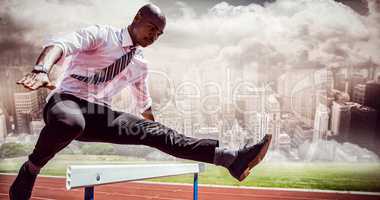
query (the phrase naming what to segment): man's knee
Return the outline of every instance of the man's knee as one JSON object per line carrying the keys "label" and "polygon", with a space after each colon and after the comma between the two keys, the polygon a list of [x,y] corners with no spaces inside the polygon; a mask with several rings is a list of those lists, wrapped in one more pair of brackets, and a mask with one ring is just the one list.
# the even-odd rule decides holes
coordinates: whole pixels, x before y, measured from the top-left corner
{"label": "man's knee", "polygon": [[82,113],[71,113],[59,112],[55,112],[51,110],[47,112],[47,126],[53,126],[58,132],[60,131],[71,132],[80,133],[84,131],[86,125],[85,120]]}
{"label": "man's knee", "polygon": [[64,129],[70,132],[81,133],[84,131],[85,127],[85,121],[83,118],[77,117],[72,117],[70,118],[64,118],[58,119],[54,122],[52,124]]}
{"label": "man's knee", "polygon": [[61,105],[58,102],[58,104],[54,106],[49,110],[47,112],[47,125],[56,127],[57,130],[67,131],[71,132],[80,133],[84,131],[85,127],[85,120],[83,115],[79,107],[75,107],[75,105],[69,107],[65,107]]}

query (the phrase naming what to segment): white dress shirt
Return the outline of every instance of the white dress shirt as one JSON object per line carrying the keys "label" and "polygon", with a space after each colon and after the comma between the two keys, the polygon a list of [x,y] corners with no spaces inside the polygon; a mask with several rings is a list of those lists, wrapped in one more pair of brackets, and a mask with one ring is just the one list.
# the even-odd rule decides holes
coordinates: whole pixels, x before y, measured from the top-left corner
{"label": "white dress shirt", "polygon": [[49,41],[45,46],[56,45],[62,48],[64,61],[67,65],[62,81],[58,84],[56,89],[47,97],[50,98],[54,92],[68,93],[91,102],[109,106],[111,105],[112,97],[120,92],[124,88],[129,85],[132,90],[132,93],[135,98],[139,112],[143,112],[151,106],[152,102],[148,89],[147,81],[148,73],[147,61],[143,57],[142,49],[139,47],[136,48],[135,53],[127,67],[117,75],[113,79],[97,85],[84,82],[69,76],[73,74],[89,77],[107,67],[113,63],[122,56],[130,51],[133,44],[127,28],[118,29],[110,26],[102,25],[94,25]]}

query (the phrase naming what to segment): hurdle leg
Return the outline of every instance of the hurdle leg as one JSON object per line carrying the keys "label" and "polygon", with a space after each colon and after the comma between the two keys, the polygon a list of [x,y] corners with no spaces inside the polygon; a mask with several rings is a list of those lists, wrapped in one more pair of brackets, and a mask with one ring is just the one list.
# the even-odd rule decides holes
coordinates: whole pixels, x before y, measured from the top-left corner
{"label": "hurdle leg", "polygon": [[198,200],[198,173],[195,173],[194,176],[193,191],[193,200]]}
{"label": "hurdle leg", "polygon": [[84,195],[84,199],[87,200],[94,200],[94,187],[92,186],[88,187],[85,187]]}

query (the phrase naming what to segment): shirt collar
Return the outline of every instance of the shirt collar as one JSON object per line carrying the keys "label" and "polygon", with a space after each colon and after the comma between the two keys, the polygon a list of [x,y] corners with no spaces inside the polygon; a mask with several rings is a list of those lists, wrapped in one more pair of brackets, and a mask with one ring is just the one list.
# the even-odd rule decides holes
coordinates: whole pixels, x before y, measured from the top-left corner
{"label": "shirt collar", "polygon": [[133,47],[133,44],[132,39],[127,28],[128,27],[126,27],[122,29],[122,46],[125,47]]}

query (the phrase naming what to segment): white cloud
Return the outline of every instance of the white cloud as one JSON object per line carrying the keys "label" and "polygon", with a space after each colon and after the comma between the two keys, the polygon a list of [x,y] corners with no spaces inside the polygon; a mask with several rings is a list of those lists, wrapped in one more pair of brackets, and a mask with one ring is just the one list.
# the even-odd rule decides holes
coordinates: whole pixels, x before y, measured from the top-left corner
{"label": "white cloud", "polygon": [[[147,51],[147,57],[157,66],[167,66],[177,69],[185,69],[189,66],[199,65],[203,68],[218,69],[221,65],[236,68],[255,66],[269,73],[274,69],[289,67],[320,67],[335,66],[340,67],[348,65],[361,65],[367,62],[371,57],[374,62],[380,64],[380,57],[378,51],[380,47],[379,37],[380,19],[373,17],[379,13],[373,9],[371,16],[362,16],[356,13],[351,8],[331,0],[279,0],[275,3],[269,4],[264,7],[254,4],[246,6],[233,6],[226,3],[217,4],[206,13],[199,16],[187,14],[175,19],[169,19],[166,32],[159,42]],[[180,4],[185,13],[193,13],[190,7],[184,9],[185,4]]]}
{"label": "white cloud", "polygon": [[[167,67],[181,71],[185,70],[192,66],[198,66],[212,70],[219,70],[221,65],[236,68],[247,67],[261,69],[267,73],[280,68],[291,67],[342,66],[349,64],[360,65],[367,62],[371,56],[373,62],[380,64],[378,49],[380,49],[379,31],[380,25],[379,4],[371,0],[370,16],[360,16],[348,7],[331,0],[279,0],[274,3],[268,4],[264,7],[256,4],[245,6],[233,6],[226,3],[220,3],[209,9],[207,13],[197,15],[195,9],[182,2],[175,3],[177,9],[181,14],[173,18],[169,17],[166,32],[156,44],[146,50],[146,56],[151,62],[153,68]],[[81,0],[36,0],[32,1],[22,0],[9,0],[3,2],[1,13],[8,13],[21,24],[27,24],[32,27],[25,35],[27,40],[39,46],[44,38],[70,31],[92,24],[108,24],[120,27],[129,24],[139,7],[148,2],[147,0],[130,1],[118,0],[106,3],[100,0],[85,1]]]}
{"label": "white cloud", "polygon": [[26,24],[32,28],[26,34],[27,38],[35,43],[41,42],[40,37],[46,37],[49,35],[54,35],[73,31],[81,27],[82,27],[94,24],[107,24],[119,27],[127,25],[133,18],[139,8],[149,2],[145,0],[128,1],[122,0],[114,0],[111,2],[107,2],[100,0],[93,0],[89,1],[81,0],[35,0],[31,1],[25,0],[10,0],[5,2],[4,8],[8,8],[1,11],[8,13],[17,23]]}

